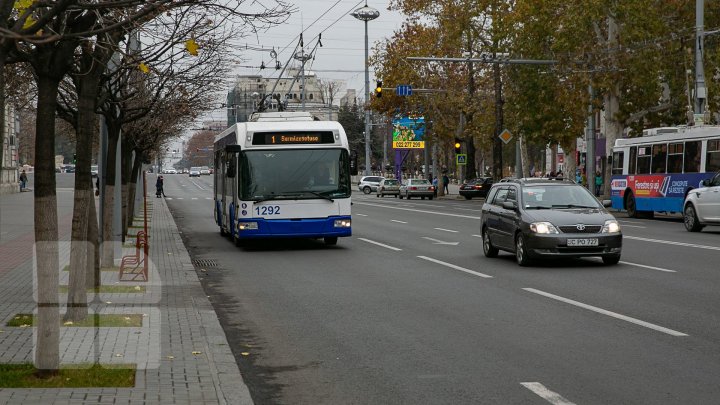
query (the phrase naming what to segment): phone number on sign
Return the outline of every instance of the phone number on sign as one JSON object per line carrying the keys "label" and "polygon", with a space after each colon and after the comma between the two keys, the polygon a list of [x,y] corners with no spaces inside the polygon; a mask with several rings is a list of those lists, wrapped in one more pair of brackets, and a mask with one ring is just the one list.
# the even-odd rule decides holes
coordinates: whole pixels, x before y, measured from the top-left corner
{"label": "phone number on sign", "polygon": [[424,148],[424,141],[393,141],[393,148]]}

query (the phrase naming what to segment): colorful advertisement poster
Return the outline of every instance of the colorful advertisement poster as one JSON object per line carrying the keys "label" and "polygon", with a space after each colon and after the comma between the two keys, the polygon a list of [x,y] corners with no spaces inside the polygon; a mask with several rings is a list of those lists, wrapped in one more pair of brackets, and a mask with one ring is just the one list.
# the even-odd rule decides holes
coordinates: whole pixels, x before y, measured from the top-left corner
{"label": "colorful advertisement poster", "polygon": [[611,196],[622,197],[626,189],[631,189],[637,198],[656,197],[677,197],[684,198],[687,190],[693,188],[701,187],[702,180],[708,178],[709,174],[695,173],[690,174],[669,174],[614,176],[611,181]]}
{"label": "colorful advertisement poster", "polygon": [[425,130],[425,122],[423,116],[404,116],[393,120],[393,132],[392,147],[396,149],[423,149],[425,146],[424,138]]}

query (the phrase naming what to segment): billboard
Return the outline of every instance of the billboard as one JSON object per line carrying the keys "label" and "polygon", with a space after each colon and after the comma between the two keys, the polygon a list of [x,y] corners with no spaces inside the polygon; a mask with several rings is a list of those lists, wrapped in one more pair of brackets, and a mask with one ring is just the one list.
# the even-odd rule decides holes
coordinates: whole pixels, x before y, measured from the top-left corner
{"label": "billboard", "polygon": [[393,132],[392,147],[396,149],[423,149],[425,146],[424,136],[425,132],[425,125],[424,116],[402,116],[393,120]]}

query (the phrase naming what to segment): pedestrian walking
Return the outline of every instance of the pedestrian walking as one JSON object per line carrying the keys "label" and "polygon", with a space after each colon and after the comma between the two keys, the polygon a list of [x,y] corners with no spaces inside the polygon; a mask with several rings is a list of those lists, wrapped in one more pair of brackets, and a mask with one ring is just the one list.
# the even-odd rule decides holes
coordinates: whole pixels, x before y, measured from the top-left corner
{"label": "pedestrian walking", "polygon": [[443,183],[443,186],[444,192],[447,196],[449,193],[449,187],[448,189],[449,183],[449,179],[447,175],[445,174],[442,179]]}
{"label": "pedestrian walking", "polygon": [[164,190],[164,181],[163,176],[158,176],[156,183],[156,198],[165,197]]}
{"label": "pedestrian walking", "polygon": [[23,170],[19,177],[20,183],[20,190],[21,192],[25,191],[25,189],[27,185],[28,180],[27,175],[25,170]]}
{"label": "pedestrian walking", "polygon": [[601,195],[603,182],[600,171],[596,171],[595,184],[595,193],[596,197]]}
{"label": "pedestrian walking", "polygon": [[432,179],[432,184],[434,187],[434,192],[433,190],[434,196],[435,197],[437,197],[438,191],[438,178],[436,177]]}

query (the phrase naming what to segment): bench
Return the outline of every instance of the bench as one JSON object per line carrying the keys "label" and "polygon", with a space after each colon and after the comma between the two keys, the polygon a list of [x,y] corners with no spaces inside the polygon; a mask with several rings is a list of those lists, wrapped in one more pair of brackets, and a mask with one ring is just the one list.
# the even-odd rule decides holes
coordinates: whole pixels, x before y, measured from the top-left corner
{"label": "bench", "polygon": [[144,231],[139,231],[136,236],[135,247],[135,253],[130,255],[124,256],[121,261],[120,270],[119,281],[148,281],[148,244],[146,235]]}

